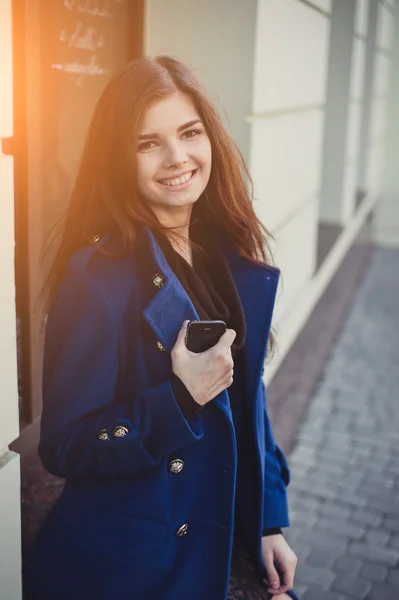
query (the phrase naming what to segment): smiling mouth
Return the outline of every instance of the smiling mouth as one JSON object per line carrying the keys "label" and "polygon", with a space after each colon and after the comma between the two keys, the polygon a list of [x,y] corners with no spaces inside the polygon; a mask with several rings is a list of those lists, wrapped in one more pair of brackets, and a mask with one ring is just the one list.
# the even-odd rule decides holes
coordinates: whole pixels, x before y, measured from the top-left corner
{"label": "smiling mouth", "polygon": [[191,180],[196,173],[197,169],[188,172],[181,176],[177,178],[163,179],[158,181],[160,183],[169,187],[177,187],[186,183]]}

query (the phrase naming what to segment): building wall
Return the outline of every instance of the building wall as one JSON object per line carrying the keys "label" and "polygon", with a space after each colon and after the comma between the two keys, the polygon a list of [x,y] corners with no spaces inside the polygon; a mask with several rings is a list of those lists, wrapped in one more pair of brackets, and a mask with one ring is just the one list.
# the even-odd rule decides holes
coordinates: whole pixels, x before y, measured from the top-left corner
{"label": "building wall", "polygon": [[369,19],[375,20],[375,32],[369,36],[368,52],[369,58],[366,68],[366,90],[368,105],[368,128],[364,125],[364,134],[362,141],[363,152],[367,152],[367,157],[362,162],[360,173],[360,182],[363,188],[369,193],[380,195],[382,190],[382,172],[384,160],[385,141],[387,122],[387,112],[390,84],[390,78],[392,63],[393,36],[395,20],[394,6],[393,2],[370,2],[369,13]]}
{"label": "building wall", "polygon": [[[256,210],[275,237],[274,250],[275,262],[283,271],[274,320],[279,350],[277,356],[266,369],[266,381],[271,380],[322,294],[331,280],[381,194],[381,167],[383,163],[384,129],[391,59],[393,8],[377,0],[334,0],[322,2],[310,2],[299,0],[259,0],[258,5],[255,69],[251,140],[250,167],[256,186]],[[317,246],[325,221],[338,226],[340,233],[327,258],[320,267],[317,263]],[[359,209],[356,202],[359,188],[366,189],[365,199]],[[365,164],[363,180],[361,169]]]}
{"label": "building wall", "polygon": [[[283,270],[273,325],[277,331],[279,354],[266,371],[266,379],[271,379],[346,254],[380,195],[381,169],[383,163],[384,129],[391,56],[393,9],[378,0],[259,0],[244,4],[238,0],[227,3],[223,0],[203,3],[199,6],[176,0],[166,6],[161,0],[147,0],[145,50],[150,53],[170,52],[197,68],[201,79],[228,114],[226,122],[248,161],[255,186],[255,209],[274,237],[272,245],[275,263]],[[317,263],[317,250],[322,223],[339,226],[340,235],[321,268]],[[357,193],[361,187],[367,193],[361,208],[357,209]]]}
{"label": "building wall", "polygon": [[244,118],[250,113],[253,83],[253,64],[256,11],[257,0],[228,0],[205,0],[198,2],[185,2],[181,0],[147,0],[145,18],[145,52],[152,55],[161,54],[169,54],[182,60],[192,67],[218,106],[221,115],[245,158],[249,157],[250,127]]}
{"label": "building wall", "polygon": [[17,600],[21,597],[20,516],[20,479],[19,456],[9,450],[8,445],[19,435],[17,376],[14,259],[14,225],[13,158],[2,153],[2,139],[13,136],[13,101],[11,0],[1,0],[0,5],[0,89],[2,90],[0,102],[0,587],[2,600]]}
{"label": "building wall", "polygon": [[[386,68],[380,66],[380,73],[377,94],[387,101],[387,125],[385,129],[385,157],[383,163],[381,186],[382,190],[381,197],[376,213],[375,224],[375,241],[379,244],[386,246],[399,247],[399,178],[398,167],[399,143],[399,15],[397,11],[393,33],[394,37],[392,52],[392,62],[390,78]],[[382,56],[382,66],[386,63],[388,57]],[[387,88],[390,92],[387,96]]]}
{"label": "building wall", "polygon": [[276,264],[282,269],[283,277],[280,295],[276,310],[277,319],[286,312],[300,290],[305,288],[314,273],[315,266],[319,211],[319,198],[326,96],[326,83],[330,30],[330,13],[331,3],[323,2],[323,12],[299,0],[259,0],[258,7],[253,108],[250,120],[252,126],[250,166],[255,185],[255,207],[262,220],[270,229],[274,237],[273,252]]}

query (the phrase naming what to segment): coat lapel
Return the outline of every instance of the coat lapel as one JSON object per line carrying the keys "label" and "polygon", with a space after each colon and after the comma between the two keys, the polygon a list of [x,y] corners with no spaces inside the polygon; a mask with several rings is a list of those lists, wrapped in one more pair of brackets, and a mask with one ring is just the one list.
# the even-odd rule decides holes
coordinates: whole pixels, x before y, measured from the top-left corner
{"label": "coat lapel", "polygon": [[[199,316],[191,300],[178,279],[170,267],[161,249],[157,243],[150,229],[146,227],[146,232],[150,246],[155,271],[152,275],[154,285],[160,285],[158,291],[142,311],[144,317],[165,349],[170,353],[176,341],[179,331],[184,320],[198,320]],[[230,419],[231,412],[228,394],[224,390],[214,401]]]}
{"label": "coat lapel", "polygon": [[[246,393],[249,398],[253,397],[262,372],[279,276],[279,270],[238,256],[230,250],[225,249],[226,254],[237,289],[242,303],[246,321],[247,336],[244,351],[246,375]],[[153,260],[154,270],[152,277],[155,286],[157,281],[160,288],[143,310],[143,315],[159,340],[168,352],[172,350],[182,323],[186,320],[198,320],[199,316],[192,302],[181,284],[170,267],[161,249],[157,243],[150,229],[145,228]],[[230,418],[231,414],[228,394],[224,392],[214,401]]]}

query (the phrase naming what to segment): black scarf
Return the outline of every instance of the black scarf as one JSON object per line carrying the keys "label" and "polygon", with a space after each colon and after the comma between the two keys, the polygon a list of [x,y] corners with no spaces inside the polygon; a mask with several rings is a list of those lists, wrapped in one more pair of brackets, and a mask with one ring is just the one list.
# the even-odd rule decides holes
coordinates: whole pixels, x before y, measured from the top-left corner
{"label": "black scarf", "polygon": [[199,247],[193,246],[193,267],[173,248],[167,237],[156,231],[155,236],[164,253],[169,264],[190,298],[201,320],[224,320],[228,327],[235,330],[237,335],[232,347],[233,357],[244,347],[246,336],[246,329],[245,318],[240,298],[226,258],[217,243],[215,232],[204,223],[195,220],[190,226],[190,239]]}

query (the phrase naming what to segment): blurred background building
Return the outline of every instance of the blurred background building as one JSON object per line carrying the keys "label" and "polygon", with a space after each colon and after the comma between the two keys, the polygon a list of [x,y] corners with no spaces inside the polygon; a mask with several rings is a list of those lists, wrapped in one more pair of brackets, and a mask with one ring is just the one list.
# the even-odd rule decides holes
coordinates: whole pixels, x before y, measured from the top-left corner
{"label": "blurred background building", "polygon": [[274,323],[280,350],[265,370],[277,439],[288,452],[312,388],[344,311],[367,264],[370,243],[399,247],[399,180],[396,163],[399,152],[399,18],[395,0],[98,0],[0,0],[0,468],[0,584],[2,600],[16,600],[21,597],[21,545],[20,476],[34,454],[39,434],[41,361],[40,318],[35,306],[43,275],[39,262],[40,249],[48,231],[65,209],[92,110],[107,80],[118,67],[144,53],[174,55],[191,65],[218,105],[227,125],[248,163],[254,182],[256,211],[274,236],[274,260],[283,272]]}

